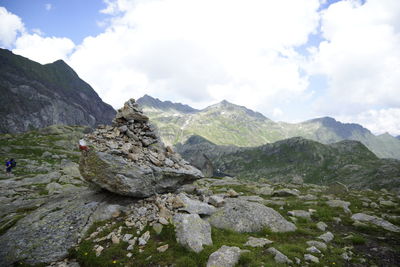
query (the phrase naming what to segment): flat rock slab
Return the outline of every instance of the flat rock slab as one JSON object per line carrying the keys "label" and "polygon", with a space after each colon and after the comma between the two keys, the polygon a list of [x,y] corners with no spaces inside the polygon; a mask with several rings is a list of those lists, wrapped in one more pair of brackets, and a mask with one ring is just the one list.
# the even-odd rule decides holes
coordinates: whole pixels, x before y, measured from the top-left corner
{"label": "flat rock slab", "polygon": [[396,232],[400,232],[400,227],[397,226],[383,219],[378,217],[365,214],[361,213],[355,213],[351,218],[352,220],[361,222],[365,222],[373,224],[382,228],[389,231]]}
{"label": "flat rock slab", "polygon": [[197,253],[203,250],[203,245],[212,245],[211,232],[211,227],[209,223],[201,219],[198,214],[176,214],[173,219],[175,226],[175,230],[177,242],[187,248]]}
{"label": "flat rock slab", "polygon": [[346,201],[334,199],[335,200],[329,200],[326,202],[328,206],[333,207],[339,207],[343,209],[345,213],[351,213],[349,207],[351,203]]}
{"label": "flat rock slab", "polygon": [[267,228],[274,232],[287,232],[294,231],[297,229],[295,225],[289,222],[276,211],[273,209],[258,203],[250,202],[237,199],[227,199],[224,207],[218,209],[209,219],[212,226],[219,228],[232,230],[238,232],[257,232]]}
{"label": "flat rock slab", "polygon": [[298,196],[300,195],[300,192],[296,189],[291,189],[285,188],[283,189],[275,190],[272,195],[275,196],[283,197]]}
{"label": "flat rock slab", "polygon": [[83,189],[67,196],[60,197],[39,208],[19,221],[3,235],[0,238],[0,258],[1,266],[11,266],[18,262],[23,262],[29,264],[47,263],[59,260],[67,256],[70,248],[77,244],[78,238],[83,235],[93,222],[92,215],[96,214],[97,209],[108,205],[104,200],[108,197],[101,193],[97,193],[87,189]]}
{"label": "flat rock slab", "polygon": [[225,245],[210,255],[207,263],[207,267],[231,267],[235,266],[238,262],[240,257],[241,251],[241,249],[237,247],[233,247],[225,246]]}
{"label": "flat rock slab", "polygon": [[263,247],[268,244],[272,244],[274,242],[266,238],[261,238],[249,237],[247,243],[246,241],[245,246],[256,247]]}
{"label": "flat rock slab", "polygon": [[304,218],[308,220],[311,220],[311,213],[307,211],[303,210],[291,210],[293,211],[288,211],[288,215],[296,217]]}

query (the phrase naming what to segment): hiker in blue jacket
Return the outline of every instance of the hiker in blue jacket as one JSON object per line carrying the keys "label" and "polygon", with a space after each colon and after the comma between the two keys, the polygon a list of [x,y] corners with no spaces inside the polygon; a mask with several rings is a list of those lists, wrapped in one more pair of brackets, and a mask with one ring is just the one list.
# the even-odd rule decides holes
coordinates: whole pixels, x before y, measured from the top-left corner
{"label": "hiker in blue jacket", "polygon": [[11,176],[12,174],[12,168],[16,167],[16,163],[14,159],[9,159],[11,160],[6,161],[6,172],[7,176]]}

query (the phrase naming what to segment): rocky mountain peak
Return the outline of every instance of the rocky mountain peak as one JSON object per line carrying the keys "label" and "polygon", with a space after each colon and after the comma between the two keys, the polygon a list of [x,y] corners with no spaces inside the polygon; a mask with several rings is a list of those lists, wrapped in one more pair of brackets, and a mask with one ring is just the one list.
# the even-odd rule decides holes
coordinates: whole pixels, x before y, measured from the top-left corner
{"label": "rocky mountain peak", "polygon": [[237,105],[227,101],[228,100],[222,100],[222,101],[216,104],[210,106],[202,110],[204,112],[210,111],[212,112],[216,111],[223,112],[229,111],[230,112],[240,112],[244,113],[249,116],[260,120],[270,120],[262,114],[258,112],[256,112],[243,106]]}
{"label": "rocky mountain peak", "polygon": [[129,99],[117,113],[112,126],[100,126],[93,133],[86,136],[91,144],[91,149],[87,152],[83,152],[80,163],[80,170],[82,175],[86,180],[112,192],[123,195],[137,197],[145,197],[159,193],[173,191],[181,185],[203,177],[202,173],[185,161],[169,147],[165,147],[159,138],[154,127],[149,123],[149,119],[143,113],[134,99]]}
{"label": "rocky mountain peak", "polygon": [[158,98],[154,98],[146,94],[145,95],[137,100],[137,103],[141,106],[145,108],[153,108],[164,111],[171,110],[175,110],[182,113],[193,113],[198,112],[198,110],[191,107],[190,106],[179,103],[174,103],[170,101],[162,101]]}
{"label": "rocky mountain peak", "polygon": [[5,49],[0,49],[0,101],[0,133],[12,133],[21,132],[33,129],[42,128],[52,125],[84,125],[94,127],[99,124],[110,124],[112,119],[115,115],[115,110],[109,105],[103,102],[91,86],[81,79],[75,71],[62,60],[58,60],[52,63],[43,65],[23,57],[14,54],[10,51]]}
{"label": "rocky mountain peak", "polygon": [[304,123],[319,123],[324,127],[328,128],[334,132],[339,136],[345,139],[351,137],[353,132],[358,132],[358,133],[363,135],[367,134],[371,134],[371,132],[367,129],[360,125],[355,123],[343,123],[338,121],[333,118],[329,117],[320,117],[322,118],[318,118],[307,121]]}

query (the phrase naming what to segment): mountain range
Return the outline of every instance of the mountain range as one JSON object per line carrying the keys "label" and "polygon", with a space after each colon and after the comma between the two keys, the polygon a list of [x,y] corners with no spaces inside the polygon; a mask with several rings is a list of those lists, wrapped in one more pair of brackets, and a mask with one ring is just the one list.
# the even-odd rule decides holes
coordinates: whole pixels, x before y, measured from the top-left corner
{"label": "mountain range", "polygon": [[300,177],[307,183],[326,185],[339,181],[355,189],[379,189],[384,188],[396,191],[400,191],[400,160],[392,159],[380,159],[359,141],[345,140],[335,143],[326,145],[321,143],[300,137],[295,137],[256,147],[242,147],[217,145],[199,136],[191,136],[184,144],[178,143],[175,148],[185,159],[209,176],[232,176],[244,179],[257,181],[263,178],[269,181],[282,182],[291,182],[293,177]]}
{"label": "mountain range", "polygon": [[10,133],[21,132],[56,124],[71,125],[84,125],[92,127],[99,124],[110,124],[116,112],[111,106],[103,102],[91,86],[78,77],[75,71],[62,60],[55,61],[54,63],[43,65],[23,57],[14,54],[10,51],[5,49],[0,49],[0,133]]}
{"label": "mountain range", "polygon": [[217,145],[231,145],[243,147],[254,147],[298,136],[316,141],[325,144],[330,144],[345,140],[352,140],[359,141],[380,158],[393,158],[400,159],[400,140],[388,134],[375,135],[370,131],[358,124],[350,123],[342,123],[330,117],[318,118],[299,123],[274,122],[260,113],[241,106],[230,103],[226,100],[201,110],[194,109],[186,105],[173,103],[169,101],[164,101],[145,95],[137,100],[151,120],[158,128],[163,141],[167,144],[172,145],[183,143],[192,135],[199,135]]}

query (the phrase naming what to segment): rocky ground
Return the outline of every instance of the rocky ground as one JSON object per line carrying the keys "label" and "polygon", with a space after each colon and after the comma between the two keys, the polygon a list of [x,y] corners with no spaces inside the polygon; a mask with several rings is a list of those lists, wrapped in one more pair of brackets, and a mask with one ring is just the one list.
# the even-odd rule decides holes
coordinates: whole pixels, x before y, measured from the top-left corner
{"label": "rocky ground", "polygon": [[0,176],[0,252],[1,266],[221,266],[397,266],[400,261],[400,197],[385,190],[349,191],[344,185],[336,184],[329,187],[306,184],[295,178],[289,183],[271,183],[265,179],[256,182],[226,178],[204,178],[183,186],[173,193],[161,193],[142,199],[120,196],[91,187],[80,175],[78,168],[79,153],[76,147],[77,141],[83,134],[84,128],[59,126],[17,135],[1,135],[1,158],[13,157],[18,161],[13,177]]}

